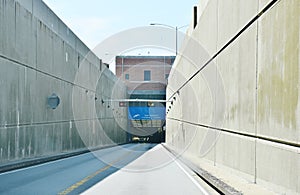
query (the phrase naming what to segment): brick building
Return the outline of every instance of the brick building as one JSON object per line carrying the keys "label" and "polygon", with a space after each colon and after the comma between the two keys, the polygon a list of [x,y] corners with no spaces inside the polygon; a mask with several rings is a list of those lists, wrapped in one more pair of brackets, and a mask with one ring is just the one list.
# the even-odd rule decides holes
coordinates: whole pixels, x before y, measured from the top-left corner
{"label": "brick building", "polygon": [[[170,71],[175,60],[175,56],[116,56],[116,75],[125,83],[128,88],[129,99],[143,99],[166,100],[166,89],[167,81]],[[150,137],[153,141],[162,140],[158,138],[162,136],[162,131],[165,121],[165,103],[139,102],[133,102],[129,104],[128,113],[130,122],[129,126],[133,135],[141,137]],[[135,118],[134,116],[139,116]]]}
{"label": "brick building", "polygon": [[158,95],[165,95],[165,90],[167,79],[175,59],[175,56],[116,56],[116,73],[117,77],[122,79],[123,82],[127,85],[130,95],[138,94],[139,95],[151,94]]}

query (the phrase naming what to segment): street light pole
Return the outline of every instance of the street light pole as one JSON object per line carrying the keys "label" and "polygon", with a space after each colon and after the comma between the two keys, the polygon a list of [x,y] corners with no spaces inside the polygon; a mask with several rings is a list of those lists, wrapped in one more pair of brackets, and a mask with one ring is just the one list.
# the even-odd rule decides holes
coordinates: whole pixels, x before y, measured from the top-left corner
{"label": "street light pole", "polygon": [[176,46],[176,57],[178,53],[178,29],[177,25],[175,29],[176,33],[176,42],[175,40]]}
{"label": "street light pole", "polygon": [[176,57],[178,53],[178,30],[187,26],[189,25],[179,26],[181,27],[175,26],[175,27],[170,25],[158,23],[152,23],[149,25],[156,26],[163,26],[173,29],[175,29],[175,45]]}
{"label": "street light pole", "polygon": [[125,79],[124,76],[125,78],[124,73],[124,58],[123,57],[125,56],[122,56],[122,74],[121,72],[122,81],[126,80]]}

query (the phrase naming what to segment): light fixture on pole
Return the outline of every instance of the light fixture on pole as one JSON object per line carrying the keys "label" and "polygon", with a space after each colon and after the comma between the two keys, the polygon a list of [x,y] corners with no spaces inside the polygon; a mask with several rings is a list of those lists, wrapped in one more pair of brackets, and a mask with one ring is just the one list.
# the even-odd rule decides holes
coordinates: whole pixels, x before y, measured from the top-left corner
{"label": "light fixture on pole", "polygon": [[178,30],[182,28],[187,27],[189,24],[183,26],[177,27],[179,26],[175,26],[175,27],[170,25],[158,23],[152,23],[149,25],[156,26],[164,26],[175,30],[176,35],[175,36],[175,40],[176,50],[175,48],[176,52],[176,57],[178,53]]}

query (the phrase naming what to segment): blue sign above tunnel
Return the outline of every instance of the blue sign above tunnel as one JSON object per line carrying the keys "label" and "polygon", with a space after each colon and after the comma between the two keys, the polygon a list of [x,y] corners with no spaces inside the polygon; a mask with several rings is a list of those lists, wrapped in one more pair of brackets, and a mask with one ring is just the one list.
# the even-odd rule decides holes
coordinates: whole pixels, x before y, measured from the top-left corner
{"label": "blue sign above tunnel", "polygon": [[128,110],[128,119],[131,120],[165,120],[165,107],[129,107]]}

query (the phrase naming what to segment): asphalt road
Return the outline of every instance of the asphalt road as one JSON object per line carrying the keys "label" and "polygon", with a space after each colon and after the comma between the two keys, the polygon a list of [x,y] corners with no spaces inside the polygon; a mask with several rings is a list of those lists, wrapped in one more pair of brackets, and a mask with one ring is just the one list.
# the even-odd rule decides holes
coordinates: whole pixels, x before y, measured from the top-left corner
{"label": "asphalt road", "polygon": [[18,170],[8,172],[0,174],[0,194],[12,195],[41,194],[45,195],[50,194],[77,194],[82,193],[108,176],[112,174],[138,158],[151,148],[155,146],[155,144],[129,144],[125,145],[101,150],[94,152],[56,161]]}
{"label": "asphalt road", "polygon": [[127,165],[117,172],[109,176],[83,193],[83,195],[96,195],[100,194],[119,195],[163,195],[167,194],[178,195],[199,195],[218,194],[205,183],[187,167],[182,163],[161,145],[157,145],[148,151],[139,158]]}

